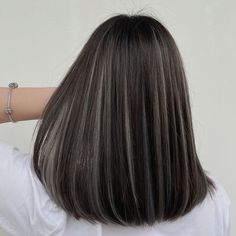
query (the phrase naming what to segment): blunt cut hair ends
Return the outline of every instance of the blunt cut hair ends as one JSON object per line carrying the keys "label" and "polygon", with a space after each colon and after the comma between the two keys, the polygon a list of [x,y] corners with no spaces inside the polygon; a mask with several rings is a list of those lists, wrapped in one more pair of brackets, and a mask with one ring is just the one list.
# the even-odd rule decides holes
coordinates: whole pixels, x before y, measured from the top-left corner
{"label": "blunt cut hair ends", "polygon": [[213,195],[215,188],[214,181],[208,177],[206,171],[201,166],[196,150],[193,129],[187,81],[181,56],[173,37],[160,21],[151,16],[138,14],[117,14],[104,21],[93,32],[47,104],[38,123],[39,127],[34,146],[32,162],[32,167],[52,200],[69,214],[77,219],[82,218],[92,223],[98,222],[125,225],[152,225],[156,222],[175,220],[191,211],[194,207],[202,202],[208,194]]}

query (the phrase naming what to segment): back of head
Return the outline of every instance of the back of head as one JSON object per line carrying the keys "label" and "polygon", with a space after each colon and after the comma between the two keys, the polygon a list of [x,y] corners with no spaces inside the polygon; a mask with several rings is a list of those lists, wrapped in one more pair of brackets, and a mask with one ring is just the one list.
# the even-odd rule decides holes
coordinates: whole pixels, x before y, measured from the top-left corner
{"label": "back of head", "polygon": [[133,15],[119,14],[108,19],[97,27],[90,37],[46,106],[39,122],[39,128],[35,142],[32,164],[37,175],[52,199],[69,214],[78,219],[83,218],[91,222],[115,223],[123,225],[140,225],[147,224],[151,225],[157,221],[174,220],[187,213],[204,200],[207,194],[213,192],[214,182],[207,176],[200,163],[196,152],[190,107],[188,87],[181,56],[174,40],[170,33],[159,21],[148,15]]}

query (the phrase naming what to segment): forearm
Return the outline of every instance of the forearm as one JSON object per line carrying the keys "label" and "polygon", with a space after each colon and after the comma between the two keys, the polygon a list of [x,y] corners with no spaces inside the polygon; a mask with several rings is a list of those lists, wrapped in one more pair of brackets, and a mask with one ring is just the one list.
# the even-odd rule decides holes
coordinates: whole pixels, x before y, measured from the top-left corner
{"label": "forearm", "polygon": [[[57,88],[53,87],[34,88],[26,87],[20,87],[12,90],[11,99],[11,107],[13,111],[12,116],[13,120],[17,121],[30,120],[39,119],[39,118],[49,99],[55,90]],[[9,88],[7,87],[0,87],[0,123],[10,122],[8,115],[5,114],[4,109],[7,105],[8,93]]]}

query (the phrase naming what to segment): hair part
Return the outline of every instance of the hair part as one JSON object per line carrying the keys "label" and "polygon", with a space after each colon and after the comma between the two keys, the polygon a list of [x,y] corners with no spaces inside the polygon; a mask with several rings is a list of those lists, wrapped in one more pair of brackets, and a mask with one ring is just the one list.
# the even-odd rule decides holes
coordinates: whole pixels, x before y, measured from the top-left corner
{"label": "hair part", "polygon": [[44,186],[52,200],[68,213],[77,219],[83,218],[92,223],[100,222],[127,225],[151,225],[157,222],[175,220],[191,211],[195,206],[203,201],[208,193],[212,194],[215,188],[213,180],[209,178],[201,166],[196,150],[193,129],[187,81],[181,56],[176,44],[170,33],[161,22],[148,15],[138,15],[118,14],[101,23],[93,32],[47,104],[38,123],[39,127],[34,146],[32,165],[39,179]]}

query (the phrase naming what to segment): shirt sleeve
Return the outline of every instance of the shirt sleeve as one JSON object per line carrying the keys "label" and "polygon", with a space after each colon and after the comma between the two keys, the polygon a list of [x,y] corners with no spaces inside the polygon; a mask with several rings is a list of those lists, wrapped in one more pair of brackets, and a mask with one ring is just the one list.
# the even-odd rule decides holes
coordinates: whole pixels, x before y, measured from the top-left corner
{"label": "shirt sleeve", "polygon": [[219,205],[222,213],[221,217],[222,221],[222,227],[223,227],[222,231],[222,235],[225,236],[231,236],[231,232],[232,216],[232,207],[230,198],[228,194],[223,186],[217,178],[212,176],[210,177],[217,183],[218,193]]}
{"label": "shirt sleeve", "polygon": [[0,140],[0,227],[8,233],[14,236],[53,235],[52,232],[56,232],[65,221],[66,217],[65,213],[54,204],[47,194],[44,188],[31,168],[30,161],[30,154],[21,152],[18,148],[10,144]]}
{"label": "shirt sleeve", "polygon": [[26,177],[26,167],[27,157],[22,153],[20,153],[18,148],[0,140],[0,227],[13,235],[17,235],[17,225],[19,225],[21,220],[22,220],[17,213],[24,203],[27,196],[27,185],[25,181]]}
{"label": "shirt sleeve", "polygon": [[233,215],[232,212],[232,206],[231,201],[228,196],[227,194],[225,195],[226,201],[225,212],[224,227],[225,225],[224,230],[225,233],[223,234],[226,236],[230,236],[231,234],[231,228]]}

